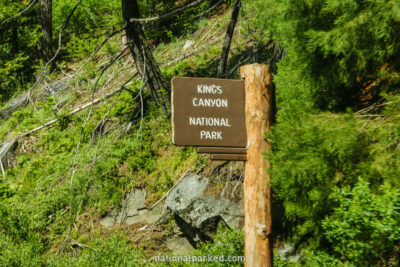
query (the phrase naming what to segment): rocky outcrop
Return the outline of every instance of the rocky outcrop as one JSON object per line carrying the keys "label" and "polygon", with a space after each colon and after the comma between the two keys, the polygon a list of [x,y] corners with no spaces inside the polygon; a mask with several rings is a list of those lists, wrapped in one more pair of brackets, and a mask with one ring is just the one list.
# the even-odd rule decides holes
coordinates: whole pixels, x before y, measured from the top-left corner
{"label": "rocky outcrop", "polygon": [[101,225],[108,228],[118,225],[125,224],[130,225],[138,223],[145,224],[152,224],[159,222],[172,214],[176,223],[179,227],[179,233],[168,237],[165,243],[172,252],[178,254],[187,251],[196,246],[197,242],[211,240],[219,225],[224,225],[231,228],[242,229],[244,221],[243,188],[242,186],[243,176],[243,163],[224,163],[215,167],[215,164],[208,167],[208,171],[202,171],[196,174],[192,173],[188,173],[179,179],[180,183],[176,184],[166,197],[165,204],[168,212],[163,213],[164,210],[163,205],[156,205],[154,209],[147,209],[144,203],[148,193],[143,189],[136,189],[127,194],[124,199],[120,209],[114,209],[105,217],[100,222]]}
{"label": "rocky outcrop", "polygon": [[146,190],[142,189],[135,189],[126,195],[121,208],[112,210],[107,216],[100,221],[100,224],[105,227],[111,227],[115,225],[125,224],[130,225],[137,223],[144,223],[153,224],[161,217],[162,213],[162,206],[156,206],[153,210],[148,210],[144,204],[147,194]]}
{"label": "rocky outcrop", "polygon": [[[216,230],[219,224],[223,224],[232,228],[242,228],[244,219],[244,210],[242,198],[238,198],[234,200],[224,197],[220,190],[215,190],[218,194],[210,194],[213,190],[213,186],[210,180],[216,177],[205,177],[201,175],[194,174],[188,174],[170,193],[166,200],[167,207],[173,212],[176,221],[184,233],[195,243],[200,241],[209,240],[211,236]],[[230,183],[238,183],[237,179],[230,181],[225,181],[225,187]]]}

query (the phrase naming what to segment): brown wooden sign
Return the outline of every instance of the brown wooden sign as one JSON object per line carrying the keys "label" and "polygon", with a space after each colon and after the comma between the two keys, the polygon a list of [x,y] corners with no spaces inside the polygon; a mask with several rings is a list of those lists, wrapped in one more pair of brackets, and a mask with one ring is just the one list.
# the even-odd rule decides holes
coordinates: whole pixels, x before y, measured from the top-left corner
{"label": "brown wooden sign", "polygon": [[247,140],[244,105],[245,104],[244,81],[240,80],[216,79],[202,78],[174,77],[171,82],[172,94],[172,137],[174,145],[187,146],[235,147],[246,147]]}

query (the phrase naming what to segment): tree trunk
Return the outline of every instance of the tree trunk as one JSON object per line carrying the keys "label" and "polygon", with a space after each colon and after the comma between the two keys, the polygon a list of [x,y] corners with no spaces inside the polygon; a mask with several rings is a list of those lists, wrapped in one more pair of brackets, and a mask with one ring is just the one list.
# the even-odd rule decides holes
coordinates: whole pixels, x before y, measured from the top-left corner
{"label": "tree trunk", "polygon": [[139,12],[137,0],[122,0],[122,10],[127,39],[131,54],[135,62],[138,73],[143,77],[155,102],[158,106],[162,107],[165,115],[169,116],[170,92],[170,86],[169,84],[163,75],[158,65],[155,60],[147,42],[145,35],[141,26],[138,22],[130,22],[130,18],[139,18]]}
{"label": "tree trunk", "polygon": [[44,63],[48,62],[53,56],[52,35],[52,0],[40,0],[38,5],[37,16],[38,21],[41,27],[42,36],[41,37],[38,46],[38,50],[40,59],[42,59]]}
{"label": "tree trunk", "polygon": [[241,5],[241,0],[236,0],[236,2],[233,9],[230,22],[228,26],[224,41],[222,53],[217,72],[217,76],[223,78],[225,75],[227,63],[230,47],[234,32],[240,9]]}
{"label": "tree trunk", "polygon": [[251,267],[256,266],[273,267],[272,239],[271,198],[270,178],[269,174],[270,162],[264,159],[263,153],[271,149],[271,145],[264,137],[266,132],[270,132],[274,111],[274,103],[273,95],[272,76],[269,66],[254,64],[240,67],[241,76],[245,82],[245,93],[246,95],[245,106],[247,137],[247,160],[245,164],[244,187],[245,233],[245,267]]}

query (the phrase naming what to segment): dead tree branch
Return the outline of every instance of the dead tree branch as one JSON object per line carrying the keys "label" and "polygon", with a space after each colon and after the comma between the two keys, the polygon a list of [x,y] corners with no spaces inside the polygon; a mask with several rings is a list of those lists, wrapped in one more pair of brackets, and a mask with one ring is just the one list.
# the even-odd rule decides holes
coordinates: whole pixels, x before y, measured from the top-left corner
{"label": "dead tree branch", "polygon": [[[76,113],[85,109],[93,104],[96,104],[106,99],[119,92],[122,89],[118,89],[110,92],[90,102],[78,107],[72,111],[67,114],[66,116],[70,116]],[[17,137],[18,138],[26,136],[45,128],[57,122],[58,120],[59,119],[54,119],[50,121],[49,121],[46,123],[33,129],[23,133],[18,134]]]}
{"label": "dead tree branch", "polygon": [[191,8],[195,7],[199,5],[206,0],[198,0],[196,1],[191,3],[176,9],[170,12],[160,16],[148,18],[132,18],[131,17],[130,22],[138,22],[145,23],[155,21],[161,21],[170,18],[175,15],[188,9]]}
{"label": "dead tree branch", "polygon": [[190,169],[188,170],[182,175],[181,176],[174,184],[166,194],[154,204],[151,206],[149,210],[151,210],[155,207],[167,197],[171,192],[180,182],[190,171]]}
{"label": "dead tree branch", "polygon": [[189,20],[193,20],[203,16],[208,13],[210,12],[220,5],[224,2],[224,0],[220,0],[211,7],[205,11],[200,14],[197,15],[189,19]]}
{"label": "dead tree branch", "polygon": [[77,8],[80,4],[82,0],[79,0],[70,12],[64,21],[59,32],[58,39],[58,47],[52,58],[46,63],[41,72],[36,80],[36,81],[28,91],[28,98],[32,105],[33,104],[34,104],[30,98],[30,94],[33,89],[37,86],[45,75],[47,71],[48,67],[55,59],[58,55],[61,50],[62,42],[62,34],[65,29],[67,26],[72,16]]}
{"label": "dead tree branch", "polygon": [[117,30],[115,31],[110,34],[104,39],[100,45],[96,47],[96,48],[86,61],[82,64],[74,74],[70,76],[63,87],[64,88],[69,85],[69,84],[82,70],[93,58],[100,50],[112,37],[121,32],[126,28],[124,27]]}
{"label": "dead tree branch", "polygon": [[70,185],[72,188],[74,173],[75,175],[75,163],[76,159],[82,139],[84,134],[84,130],[93,112],[94,108],[94,98],[96,90],[97,85],[99,81],[102,76],[106,71],[109,68],[122,56],[125,51],[126,50],[122,51],[121,51],[119,55],[114,59],[106,66],[105,66],[96,80],[96,81],[92,90],[91,99],[92,99],[91,103],[91,107],[84,123],[82,126],[80,133],[79,140],[77,145],[75,148],[73,158],[71,162],[72,172],[70,181]]}
{"label": "dead tree branch", "polygon": [[221,78],[225,76],[226,69],[229,52],[235,28],[239,13],[241,5],[241,0],[236,0],[235,5],[232,12],[231,19],[228,26],[224,41],[222,53],[217,72],[217,77]]}
{"label": "dead tree branch", "polygon": [[19,16],[28,11],[38,0],[35,0],[31,1],[29,5],[26,8],[19,12],[15,15],[7,19],[6,19],[0,23],[0,25],[2,25],[9,21],[14,19]]}
{"label": "dead tree branch", "polygon": [[[139,74],[137,73],[136,73],[128,79],[119,89],[119,90],[118,94],[110,105],[106,113],[103,117],[101,123],[100,121],[100,126],[98,132],[99,137],[98,138],[94,156],[92,160],[91,167],[91,169],[94,165],[96,158],[99,145],[100,142],[99,141],[101,134],[102,133],[106,118],[117,100],[120,96],[126,85]],[[93,140],[94,136],[95,133],[92,134],[92,138]],[[96,130],[95,128],[94,133]]]}

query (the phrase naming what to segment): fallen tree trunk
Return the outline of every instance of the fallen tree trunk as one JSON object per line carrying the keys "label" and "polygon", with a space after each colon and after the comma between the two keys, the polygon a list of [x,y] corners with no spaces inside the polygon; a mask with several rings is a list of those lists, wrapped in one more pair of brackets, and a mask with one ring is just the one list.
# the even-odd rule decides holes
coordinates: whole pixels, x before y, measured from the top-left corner
{"label": "fallen tree trunk", "polygon": [[26,92],[18,97],[13,101],[12,102],[8,108],[2,111],[0,111],[0,118],[3,119],[8,119],[11,115],[14,112],[23,107],[27,105],[29,101],[28,100],[28,92]]}
{"label": "fallen tree trunk", "polygon": [[[0,170],[5,177],[5,171],[9,165],[8,163],[10,154],[15,150],[18,144],[16,139],[27,136],[31,134],[47,127],[54,124],[58,121],[58,118],[50,121],[44,124],[26,132],[20,133],[15,137],[11,138],[2,144],[0,148]],[[108,98],[124,89],[120,87],[120,89],[110,92],[95,100],[78,107],[72,111],[65,116],[70,116],[92,105],[100,102]]]}
{"label": "fallen tree trunk", "polygon": [[12,138],[4,142],[0,148],[0,169],[4,178],[5,174],[5,169],[8,167],[9,163],[9,158],[11,153],[16,149],[17,145],[17,140],[16,138]]}
{"label": "fallen tree trunk", "polygon": [[[92,104],[96,104],[101,101],[105,99],[110,97],[123,89],[119,89],[114,91],[113,91],[106,94],[101,97],[96,99],[77,108],[72,111],[65,116],[70,116],[92,105]],[[54,119],[38,127],[24,133],[20,133],[18,136],[18,137],[22,137],[33,133],[38,131],[51,125],[57,122],[58,120],[59,119]]]}

